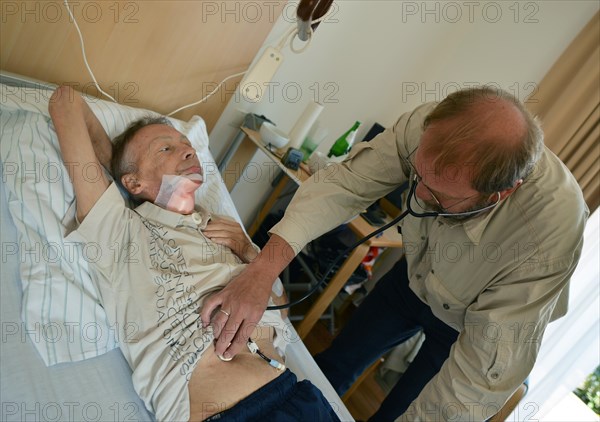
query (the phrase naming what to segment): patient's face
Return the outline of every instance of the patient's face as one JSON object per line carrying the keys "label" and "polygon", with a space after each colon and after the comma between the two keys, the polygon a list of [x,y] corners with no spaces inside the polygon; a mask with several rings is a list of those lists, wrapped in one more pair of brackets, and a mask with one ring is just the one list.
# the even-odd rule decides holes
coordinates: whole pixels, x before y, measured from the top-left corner
{"label": "patient's face", "polygon": [[136,172],[123,177],[123,183],[131,193],[142,199],[154,202],[161,186],[163,175],[177,175],[202,174],[202,169],[196,153],[189,140],[177,130],[169,126],[163,125],[149,125],[138,131],[127,147],[127,154],[136,164]]}

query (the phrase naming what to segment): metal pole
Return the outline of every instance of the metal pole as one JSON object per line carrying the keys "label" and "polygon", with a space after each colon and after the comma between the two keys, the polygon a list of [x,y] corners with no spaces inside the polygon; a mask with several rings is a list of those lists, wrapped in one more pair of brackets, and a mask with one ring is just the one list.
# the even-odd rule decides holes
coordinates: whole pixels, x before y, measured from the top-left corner
{"label": "metal pole", "polygon": [[246,136],[244,132],[240,129],[234,138],[231,145],[224,156],[219,163],[218,168],[220,173],[222,174],[224,170],[228,167],[230,161],[242,142]]}

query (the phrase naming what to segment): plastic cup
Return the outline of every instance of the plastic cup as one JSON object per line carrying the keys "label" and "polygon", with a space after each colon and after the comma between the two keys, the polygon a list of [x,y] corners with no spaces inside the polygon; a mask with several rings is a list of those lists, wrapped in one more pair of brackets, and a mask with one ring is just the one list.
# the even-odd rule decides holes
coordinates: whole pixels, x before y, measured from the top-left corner
{"label": "plastic cup", "polygon": [[302,144],[300,148],[303,154],[303,161],[307,162],[312,153],[315,151],[320,144],[327,136],[327,131],[323,128],[317,126],[319,125],[315,125],[309,133]]}

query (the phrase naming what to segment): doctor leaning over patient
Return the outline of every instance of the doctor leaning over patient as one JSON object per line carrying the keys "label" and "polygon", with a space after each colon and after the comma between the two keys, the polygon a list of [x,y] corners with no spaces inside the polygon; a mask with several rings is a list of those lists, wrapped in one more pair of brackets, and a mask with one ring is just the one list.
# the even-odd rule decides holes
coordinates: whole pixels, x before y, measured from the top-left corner
{"label": "doctor leaning over patient", "polygon": [[325,177],[314,176],[300,187],[281,221],[271,229],[271,239],[256,259],[222,291],[206,301],[202,317],[205,321],[218,304],[232,311],[229,316],[217,315],[226,328],[218,333],[217,353],[234,354],[241,350],[243,338],[235,330],[260,319],[275,277],[308,242],[353,217],[377,200],[406,182],[410,183],[405,206],[412,212],[400,224],[405,250],[404,257],[380,280],[329,348],[315,359],[340,396],[364,370],[386,352],[423,329],[425,341],[414,360],[371,420],[477,421],[493,417],[533,369],[546,325],[567,313],[568,287],[582,248],[584,226],[588,213],[580,188],[564,164],[544,146],[541,126],[518,99],[503,91],[482,87],[455,92],[439,103],[427,103],[400,117],[395,125],[367,143],[355,144],[348,158]]}

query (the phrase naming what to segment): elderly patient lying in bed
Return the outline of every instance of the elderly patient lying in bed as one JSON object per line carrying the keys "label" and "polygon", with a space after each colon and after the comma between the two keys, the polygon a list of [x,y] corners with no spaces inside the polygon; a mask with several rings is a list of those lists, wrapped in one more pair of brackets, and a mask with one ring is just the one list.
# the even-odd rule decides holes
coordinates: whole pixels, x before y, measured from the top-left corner
{"label": "elderly patient lying in bed", "polygon": [[[216,313],[211,326],[203,327],[198,312],[208,295],[223,288],[257,253],[238,224],[220,217],[213,216],[193,203],[194,192],[201,183],[202,170],[195,151],[187,139],[164,119],[137,121],[117,138],[114,147],[96,118],[82,98],[68,87],[59,87],[51,98],[50,112],[75,191],[78,226],[68,237],[100,248],[99,258],[93,265],[95,282],[109,321],[120,329],[120,347],[131,368],[134,387],[149,409],[162,421],[202,420],[210,416],[224,420],[337,420],[335,414],[319,390],[307,381],[297,383],[293,374],[270,365],[258,355],[245,350],[228,363],[214,353],[212,328],[232,310],[221,309]],[[282,331],[284,323],[278,311],[267,311],[254,331],[247,333],[265,356],[280,361],[275,348],[283,343]],[[116,184],[110,184],[102,171],[91,177],[90,165],[111,167],[114,178],[141,204],[134,209],[128,208]]]}

